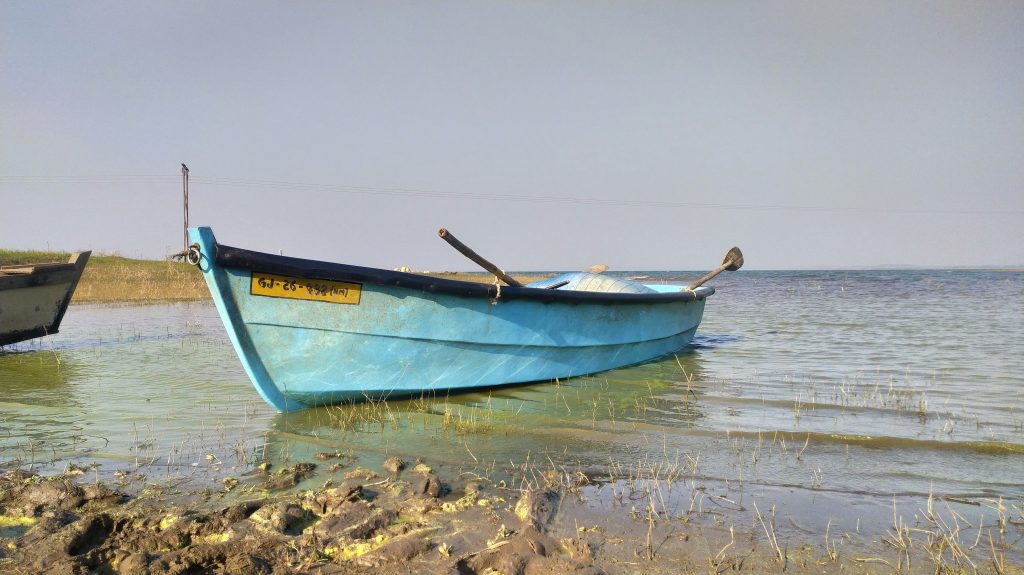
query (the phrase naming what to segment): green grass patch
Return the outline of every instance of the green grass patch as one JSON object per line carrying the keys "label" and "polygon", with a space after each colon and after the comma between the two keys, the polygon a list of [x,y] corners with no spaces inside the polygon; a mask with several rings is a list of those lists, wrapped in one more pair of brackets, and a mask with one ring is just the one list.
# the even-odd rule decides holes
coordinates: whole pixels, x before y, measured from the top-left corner
{"label": "green grass patch", "polygon": [[71,254],[64,252],[30,251],[21,251],[0,249],[0,266],[12,266],[29,265],[41,263],[60,262],[66,262]]}

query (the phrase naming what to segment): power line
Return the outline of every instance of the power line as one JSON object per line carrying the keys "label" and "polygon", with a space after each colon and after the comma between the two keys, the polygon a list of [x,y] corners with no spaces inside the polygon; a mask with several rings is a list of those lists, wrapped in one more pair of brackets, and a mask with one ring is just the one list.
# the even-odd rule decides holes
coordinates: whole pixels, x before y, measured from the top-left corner
{"label": "power line", "polygon": [[0,183],[21,183],[57,184],[126,183],[159,181],[178,181],[179,175],[136,174],[138,175],[112,175],[90,176],[0,176]]}
{"label": "power line", "polygon": [[[874,207],[841,207],[775,204],[750,204],[632,199],[614,199],[570,196],[546,196],[515,194],[488,194],[413,188],[399,188],[294,182],[192,175],[189,183],[201,185],[200,190],[215,190],[219,188],[240,188],[253,190],[348,194],[376,196],[429,198],[442,199],[606,206],[765,211],[875,213],[942,215],[1024,215],[1024,210],[912,208]],[[0,184],[71,185],[108,184],[112,185],[176,183],[180,182],[180,174],[135,174],[129,175],[75,176],[0,176]]]}

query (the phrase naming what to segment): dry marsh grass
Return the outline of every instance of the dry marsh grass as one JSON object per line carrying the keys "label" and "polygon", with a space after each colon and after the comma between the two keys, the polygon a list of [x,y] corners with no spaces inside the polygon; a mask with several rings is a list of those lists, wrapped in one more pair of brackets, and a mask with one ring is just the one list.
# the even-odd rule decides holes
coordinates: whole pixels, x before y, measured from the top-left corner
{"label": "dry marsh grass", "polygon": [[104,302],[190,301],[208,299],[210,295],[201,274],[197,268],[186,263],[157,260],[137,260],[115,256],[100,256],[90,260],[74,296],[73,303]]}
{"label": "dry marsh grass", "polygon": [[[138,303],[161,301],[194,301],[210,298],[209,292],[198,269],[186,263],[164,260],[144,260],[127,258],[115,255],[99,255],[94,253],[90,258],[73,298],[73,303],[131,302]],[[62,252],[26,251],[0,250],[0,265],[19,265],[66,261],[70,254]]]}

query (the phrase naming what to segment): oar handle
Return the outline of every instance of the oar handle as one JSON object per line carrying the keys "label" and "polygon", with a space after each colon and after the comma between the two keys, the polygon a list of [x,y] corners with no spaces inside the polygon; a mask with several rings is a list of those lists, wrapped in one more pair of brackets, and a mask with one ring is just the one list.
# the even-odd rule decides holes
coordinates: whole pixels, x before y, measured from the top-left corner
{"label": "oar handle", "polygon": [[437,234],[454,248],[465,256],[473,261],[508,285],[514,287],[523,287],[521,283],[509,276],[502,270],[478,254],[459,240],[446,229],[442,227]]}
{"label": "oar handle", "polygon": [[727,266],[723,265],[717,268],[691,284],[687,288],[687,290],[693,290],[714,278],[715,277],[725,270]]}
{"label": "oar handle", "polygon": [[742,253],[738,247],[733,247],[727,253],[721,265],[717,268],[691,284],[685,289],[689,290],[693,290],[709,281],[724,271],[735,271],[741,268],[744,262]]}

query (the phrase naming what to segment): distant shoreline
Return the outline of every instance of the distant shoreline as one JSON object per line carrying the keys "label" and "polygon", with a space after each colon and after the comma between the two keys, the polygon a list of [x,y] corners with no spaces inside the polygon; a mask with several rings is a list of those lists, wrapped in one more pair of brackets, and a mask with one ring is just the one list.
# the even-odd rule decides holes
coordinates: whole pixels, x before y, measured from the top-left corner
{"label": "distant shoreline", "polygon": [[[94,255],[89,261],[72,301],[73,304],[90,303],[146,303],[208,300],[211,296],[198,268],[186,263],[167,260],[132,259],[114,255]],[[0,265],[16,265],[60,261],[66,261],[69,254],[61,252],[0,250]],[[756,272],[792,271],[797,272],[822,271],[890,272],[905,271],[967,271],[1005,273],[1024,273],[1024,268],[958,268],[870,268],[830,270],[750,270]],[[491,283],[494,279],[485,272],[412,272],[445,279],[486,283]],[[550,277],[558,272],[528,271],[513,274],[520,282],[527,283]],[[623,269],[623,273],[632,273]]]}
{"label": "distant shoreline", "polygon": [[[125,258],[118,255],[93,255],[89,260],[72,300],[72,304],[105,303],[150,303],[199,301],[211,299],[210,293],[199,269],[187,263],[170,260],[150,260]],[[66,261],[70,254],[62,252],[0,250],[0,266]],[[490,283],[493,279],[485,272],[412,272],[446,279]],[[516,274],[517,279],[525,283],[542,279],[552,274]]]}

